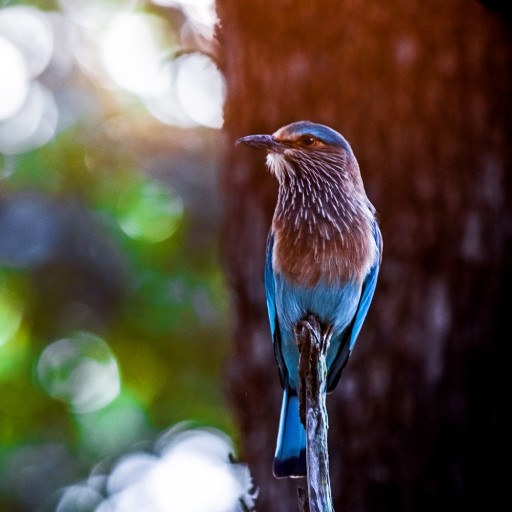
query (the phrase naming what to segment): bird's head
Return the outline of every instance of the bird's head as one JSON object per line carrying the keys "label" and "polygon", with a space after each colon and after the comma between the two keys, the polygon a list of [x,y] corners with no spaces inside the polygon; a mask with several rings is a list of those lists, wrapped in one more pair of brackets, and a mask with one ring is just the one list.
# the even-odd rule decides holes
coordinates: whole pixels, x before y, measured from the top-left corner
{"label": "bird's head", "polygon": [[296,174],[301,170],[312,170],[320,168],[331,168],[335,171],[344,169],[348,163],[353,161],[357,167],[351,147],[344,137],[336,131],[327,126],[306,121],[298,121],[285,126],[279,129],[271,135],[251,135],[240,138],[235,143],[242,144],[267,151],[267,164],[280,180],[284,174]]}

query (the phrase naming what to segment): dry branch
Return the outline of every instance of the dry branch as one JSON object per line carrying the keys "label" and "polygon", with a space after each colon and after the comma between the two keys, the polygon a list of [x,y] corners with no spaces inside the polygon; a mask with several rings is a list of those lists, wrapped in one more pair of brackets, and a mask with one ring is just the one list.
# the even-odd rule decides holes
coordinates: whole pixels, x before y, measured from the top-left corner
{"label": "dry branch", "polygon": [[307,319],[301,322],[294,331],[300,354],[299,367],[300,383],[300,416],[306,430],[307,447],[306,451],[307,473],[307,498],[304,497],[304,490],[299,490],[299,505],[303,512],[333,512],[329,472],[328,447],[327,437],[328,427],[328,418],[326,406],[327,369],[326,362],[327,353],[332,333],[332,326],[322,326],[317,316],[310,315]]}

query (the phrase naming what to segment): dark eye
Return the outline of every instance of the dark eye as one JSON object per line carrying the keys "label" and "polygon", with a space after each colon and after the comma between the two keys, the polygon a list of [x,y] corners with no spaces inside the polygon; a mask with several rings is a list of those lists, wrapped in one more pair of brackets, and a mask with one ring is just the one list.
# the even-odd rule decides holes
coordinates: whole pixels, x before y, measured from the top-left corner
{"label": "dark eye", "polygon": [[299,140],[300,144],[305,147],[309,147],[313,146],[316,142],[316,138],[314,136],[310,135],[303,135]]}

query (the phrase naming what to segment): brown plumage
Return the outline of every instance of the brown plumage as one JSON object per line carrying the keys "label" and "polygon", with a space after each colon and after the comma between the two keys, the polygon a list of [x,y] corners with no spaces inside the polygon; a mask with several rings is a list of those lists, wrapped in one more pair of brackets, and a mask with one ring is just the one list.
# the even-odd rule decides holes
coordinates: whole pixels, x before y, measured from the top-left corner
{"label": "brown plumage", "polygon": [[291,147],[282,153],[270,153],[266,162],[279,181],[279,195],[272,225],[275,238],[273,261],[275,271],[284,273],[291,282],[311,287],[321,281],[328,283],[343,282],[353,279],[361,283],[374,260],[376,249],[372,229],[374,210],[365,193],[357,162],[350,148],[332,148],[319,146],[312,155],[311,148]]}

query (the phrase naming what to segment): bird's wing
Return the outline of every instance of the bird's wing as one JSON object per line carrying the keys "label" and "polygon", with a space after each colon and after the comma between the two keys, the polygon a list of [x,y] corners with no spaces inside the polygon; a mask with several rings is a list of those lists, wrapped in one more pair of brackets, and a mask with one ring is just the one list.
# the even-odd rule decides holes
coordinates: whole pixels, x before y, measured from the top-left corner
{"label": "bird's wing", "polygon": [[365,279],[362,289],[360,301],[355,315],[353,325],[350,336],[350,352],[352,351],[369,309],[375,291],[382,255],[382,237],[378,226],[375,221],[373,227],[373,232],[378,252],[375,262]]}
{"label": "bird's wing", "polygon": [[265,284],[267,308],[273,342],[275,358],[278,364],[280,380],[283,388],[287,379],[285,374],[286,368],[282,354],[281,343],[281,335],[275,301],[275,286],[274,273],[272,264],[272,260],[274,241],[274,236],[271,230],[268,235],[265,265]]}
{"label": "bird's wing", "polygon": [[272,263],[272,258],[274,242],[274,236],[271,230],[268,235],[267,244],[265,263],[265,285],[267,309],[268,313],[271,331],[273,338],[276,327],[277,319],[277,315],[275,301],[275,284]]}
{"label": "bird's wing", "polygon": [[376,222],[373,224],[373,233],[376,243],[378,252],[374,263],[363,282],[361,294],[355,314],[352,321],[342,335],[340,345],[340,349],[329,370],[328,383],[328,392],[332,391],[338,383],[342,371],[355,344],[369,309],[375,290],[381,261],[382,247],[382,239],[380,231]]}

